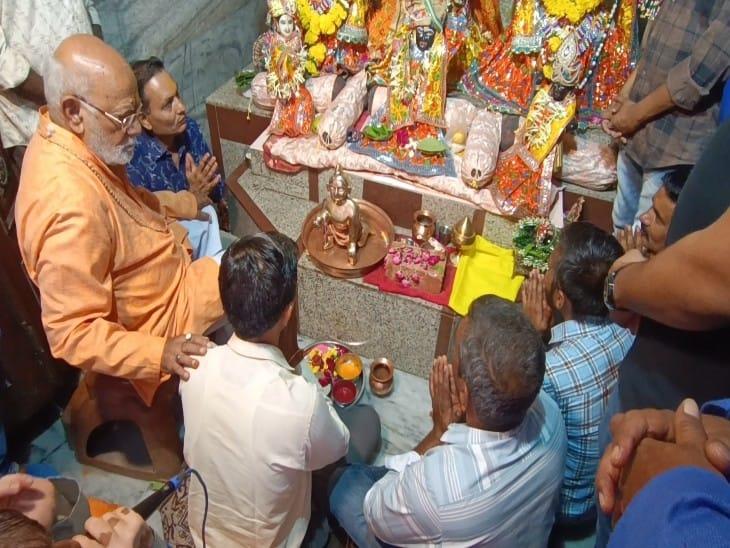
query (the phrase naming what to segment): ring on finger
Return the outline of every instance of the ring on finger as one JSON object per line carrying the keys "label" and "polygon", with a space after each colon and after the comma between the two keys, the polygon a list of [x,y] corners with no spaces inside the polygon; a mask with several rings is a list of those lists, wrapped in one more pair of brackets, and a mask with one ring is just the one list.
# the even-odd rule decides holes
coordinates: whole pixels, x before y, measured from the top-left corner
{"label": "ring on finger", "polygon": [[192,338],[192,334],[191,332],[187,332],[184,337],[186,342],[189,342]]}

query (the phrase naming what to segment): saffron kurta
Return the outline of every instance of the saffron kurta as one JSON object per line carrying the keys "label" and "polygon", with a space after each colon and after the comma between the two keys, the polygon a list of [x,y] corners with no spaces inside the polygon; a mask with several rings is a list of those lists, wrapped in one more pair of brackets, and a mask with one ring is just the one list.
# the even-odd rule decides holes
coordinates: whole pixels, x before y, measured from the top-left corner
{"label": "saffron kurta", "polygon": [[161,359],[166,338],[189,332],[202,333],[223,316],[217,281],[218,265],[211,257],[191,262],[185,231],[172,219],[196,217],[197,206],[194,196],[188,192],[160,192],[153,194],[130,184],[123,167],[109,168],[73,134],[51,122],[44,106],[38,129],[27,148],[17,197],[15,214],[20,249],[28,274],[40,289],[43,323],[53,355],[87,371],[130,379],[144,401],[150,405],[157,388],[168,376],[161,373]]}

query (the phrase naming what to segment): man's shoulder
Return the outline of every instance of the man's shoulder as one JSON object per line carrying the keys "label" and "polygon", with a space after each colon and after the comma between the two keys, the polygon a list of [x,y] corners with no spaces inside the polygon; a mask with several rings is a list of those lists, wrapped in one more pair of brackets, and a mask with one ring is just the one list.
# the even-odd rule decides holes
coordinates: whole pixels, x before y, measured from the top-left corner
{"label": "man's shoulder", "polygon": [[253,359],[236,353],[227,345],[219,345],[207,351],[205,356],[199,357],[199,368],[190,371],[190,378],[188,382],[180,382],[180,393],[200,390],[212,378],[216,378],[216,382],[224,383],[230,390],[243,389],[254,383],[261,385],[262,391],[267,394],[266,401],[274,397],[273,404],[281,407],[298,406],[309,402],[311,411],[311,402],[317,394],[316,386],[271,360]]}
{"label": "man's shoulder", "polygon": [[186,120],[187,127],[186,131],[187,131],[189,135],[193,135],[197,138],[198,137],[203,138],[203,135],[199,125],[194,119],[188,116]]}
{"label": "man's shoulder", "polygon": [[634,339],[631,331],[612,322],[607,321],[595,323],[582,323],[572,322],[572,327],[554,330],[554,334],[558,333],[558,340],[550,345],[545,357],[548,364],[556,367],[564,365],[566,361],[586,359],[594,357],[602,351],[608,351],[613,347]]}
{"label": "man's shoulder", "polygon": [[541,434],[544,439],[554,439],[565,438],[565,429],[563,417],[558,404],[546,393],[541,389],[533,404],[529,410],[527,416],[532,418],[541,429]]}

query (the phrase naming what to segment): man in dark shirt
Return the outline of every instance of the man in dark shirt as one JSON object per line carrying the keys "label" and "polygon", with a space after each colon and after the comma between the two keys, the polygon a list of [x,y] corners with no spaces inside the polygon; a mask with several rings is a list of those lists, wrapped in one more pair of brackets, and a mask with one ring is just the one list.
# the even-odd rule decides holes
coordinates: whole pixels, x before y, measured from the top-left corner
{"label": "man in dark shirt", "polygon": [[667,169],[677,165],[694,165],[717,128],[723,82],[727,80],[730,63],[730,0],[674,0],[663,2],[655,19],[647,28],[642,47],[641,59],[635,71],[612,107],[613,114],[608,122],[608,130],[629,140],[619,154],[618,169],[618,191],[613,210],[614,228],[630,227],[649,206],[651,198],[661,185],[661,177]]}
{"label": "man in dark shirt", "polygon": [[[697,331],[704,326],[687,323],[682,326],[696,330],[673,328],[645,316],[641,320],[635,343],[619,369],[618,392],[613,395],[599,435],[602,451],[609,443],[608,426],[612,413],[644,408],[675,409],[684,398],[692,398],[699,402],[725,398],[730,392],[730,355],[727,342],[730,338],[730,322],[715,324],[723,327],[711,330]],[[680,195],[667,238],[667,249],[659,253],[657,258],[668,251],[675,242],[692,233],[706,228],[717,221],[730,207],[730,177],[727,173],[726,158],[730,157],[730,122],[726,122],[715,134],[690,175]],[[632,267],[627,265],[624,281],[621,270],[617,271],[614,288],[615,305],[620,308],[626,300],[622,286],[629,283]],[[683,277],[688,297],[703,283],[701,275],[694,279]],[[597,545],[602,546],[607,539],[607,523],[599,518]],[[661,287],[654,283],[647,286],[655,294],[654,298],[661,298]]]}
{"label": "man in dark shirt", "polygon": [[218,171],[217,161],[212,154],[196,122],[187,116],[187,109],[179,94],[177,83],[165,69],[162,61],[153,57],[132,64],[144,110],[140,121],[144,130],[137,140],[134,155],[127,167],[128,176],[133,184],[144,187],[153,192],[166,190],[175,192],[188,190],[194,193],[203,192],[217,203],[223,196],[224,183]]}
{"label": "man in dark shirt", "polygon": [[[137,139],[133,157],[127,168],[129,179],[134,185],[143,187],[153,192],[162,191],[189,191],[194,194],[199,204],[207,204],[203,210],[207,218],[180,223],[188,230],[194,258],[217,253],[223,246],[218,228],[218,216],[220,212],[224,227],[227,209],[222,199],[225,184],[218,170],[218,166],[196,122],[187,116],[186,106],[180,97],[177,83],[165,69],[161,59],[153,58],[132,63],[144,112],[140,119],[143,130]],[[218,212],[213,208],[211,201],[218,203]]]}

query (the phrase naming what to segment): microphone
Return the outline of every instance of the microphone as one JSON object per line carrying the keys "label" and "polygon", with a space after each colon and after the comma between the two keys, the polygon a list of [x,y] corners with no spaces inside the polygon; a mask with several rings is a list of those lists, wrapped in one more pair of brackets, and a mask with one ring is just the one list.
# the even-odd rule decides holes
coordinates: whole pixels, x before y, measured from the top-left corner
{"label": "microphone", "polygon": [[137,504],[132,510],[146,520],[177,490],[179,489],[185,479],[191,474],[191,470],[188,469],[170,479],[158,490],[154,492]]}

